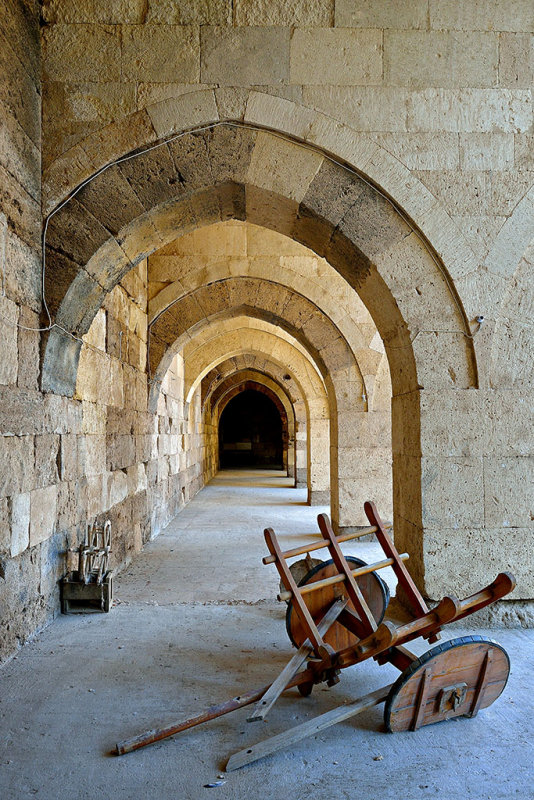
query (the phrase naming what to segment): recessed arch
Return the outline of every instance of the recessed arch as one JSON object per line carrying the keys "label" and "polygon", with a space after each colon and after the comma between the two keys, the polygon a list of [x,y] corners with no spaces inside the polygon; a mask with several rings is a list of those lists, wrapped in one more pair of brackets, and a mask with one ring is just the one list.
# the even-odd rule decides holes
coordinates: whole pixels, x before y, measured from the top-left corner
{"label": "recessed arch", "polygon": [[[136,172],[126,177],[118,165],[101,174],[96,198],[80,193],[54,216],[48,250],[50,307],[60,327],[77,336],[85,331],[106,293],[138,260],[192,228],[228,219],[246,220],[287,235],[324,257],[356,290],[370,312],[382,338],[389,361],[393,394],[394,478],[396,485],[396,526],[400,544],[414,551],[425,527],[455,526],[455,513],[445,515],[422,501],[423,470],[433,483],[433,417],[428,410],[446,402],[453,420],[462,424],[458,389],[476,388],[478,380],[474,341],[453,281],[475,268],[459,237],[450,248],[451,231],[427,193],[419,211],[408,186],[384,193],[384,182],[372,186],[372,155],[362,168],[354,152],[353,164],[364,176],[344,169],[341,156],[337,164],[318,150],[302,150],[300,143],[272,132],[233,126],[189,134],[170,144],[158,164],[179,193],[169,198],[166,187],[162,198],[153,180],[153,155],[142,154],[135,160]],[[50,333],[43,364],[43,386],[68,393],[74,381],[80,344],[55,327]],[[106,227],[110,198],[123,192],[126,217],[114,220],[115,234]],[[346,424],[352,428],[356,442],[363,434],[369,420],[356,419],[347,408]],[[426,244],[420,230],[430,231],[437,219],[441,221]],[[423,584],[425,553],[420,553],[418,577]],[[400,214],[386,194],[405,205]],[[177,185],[177,148],[183,180]],[[422,223],[417,231],[411,221],[418,217]],[[59,245],[67,241],[69,252],[61,251]],[[137,201],[145,211],[132,210]]]}
{"label": "recessed arch", "polygon": [[[233,386],[249,380],[268,387],[279,397],[288,415],[290,444],[288,462],[288,476],[295,478],[295,486],[299,488],[309,487],[309,471],[307,437],[307,423],[305,402],[297,384],[285,369],[264,358],[248,355],[244,364],[238,359],[230,359],[220,364],[208,373],[202,382],[202,393],[204,414],[213,413],[214,405],[222,394]],[[315,505],[313,489],[309,495],[309,500]]]}
{"label": "recessed arch", "polygon": [[[271,405],[277,412],[280,422],[280,466],[289,474],[288,468],[290,441],[290,421],[284,404],[276,392],[262,382],[247,380],[230,387],[219,399],[215,407],[213,417],[213,424],[217,426],[218,436],[220,441],[220,432],[224,414],[229,405],[238,397],[244,393],[254,392],[254,394],[266,397]],[[274,459],[278,458],[278,454],[274,454]],[[294,425],[293,427],[293,441],[294,445]],[[221,453],[219,440],[219,454]]]}
{"label": "recessed arch", "polygon": [[[459,301],[435,258],[392,205],[357,175],[348,173],[316,151],[305,151],[306,159],[299,158],[297,171],[291,158],[300,146],[263,131],[215,129],[201,134],[191,134],[177,142],[127,162],[134,171],[125,176],[118,165],[98,176],[99,186],[86,187],[54,216],[48,228],[47,299],[58,324],[75,335],[84,334],[106,293],[139,261],[183,232],[229,218],[244,219],[289,235],[326,259],[356,288],[376,323],[386,347],[397,391],[405,391],[409,371],[411,388],[437,381],[436,367],[452,357],[454,377],[445,368],[439,376],[440,387],[467,388],[476,384],[476,366],[472,342]],[[60,332],[53,328],[45,357],[43,382],[52,381],[47,356],[55,357]],[[71,382],[78,354],[75,341],[65,362],[70,374],[59,376],[61,387]],[[408,371],[407,365],[417,336],[417,346],[428,358],[414,359]],[[119,216],[109,230],[109,207],[115,205]],[[413,274],[397,269],[399,262],[412,264]],[[393,368],[401,347],[403,368]],[[437,328],[435,315],[439,306],[443,328]],[[195,159],[187,161],[189,172],[182,163],[193,151]],[[140,181],[143,191],[133,189]],[[446,358],[435,358],[445,350]],[[149,179],[157,171],[157,181]]]}

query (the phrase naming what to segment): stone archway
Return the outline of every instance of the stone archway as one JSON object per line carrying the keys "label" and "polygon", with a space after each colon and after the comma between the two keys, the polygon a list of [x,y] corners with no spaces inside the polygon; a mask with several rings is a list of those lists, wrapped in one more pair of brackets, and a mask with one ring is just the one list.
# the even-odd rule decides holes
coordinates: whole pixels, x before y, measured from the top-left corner
{"label": "stone archway", "polygon": [[[385,344],[392,376],[395,506],[395,525],[400,544],[414,553],[415,572],[422,584],[425,578],[426,531],[442,536],[448,528],[467,524],[462,502],[450,495],[452,485],[465,494],[481,481],[474,468],[436,450],[436,435],[445,414],[458,431],[465,427],[463,390],[477,387],[476,361],[471,334],[450,277],[466,267],[457,247],[445,269],[410,221],[367,181],[316,151],[275,134],[234,125],[188,135],[166,146],[165,152],[152,151],[128,162],[128,168],[112,167],[96,179],[100,183],[81,193],[54,216],[50,234],[48,297],[58,325],[77,336],[85,331],[106,293],[137,261],[183,231],[228,218],[245,219],[288,235],[327,259],[360,295],[371,314]],[[69,394],[80,345],[55,327],[50,334],[43,369],[43,385]],[[368,435],[363,420],[355,420],[350,400],[340,411],[357,438]],[[125,215],[109,223],[109,194],[125,199],[115,207]],[[435,251],[448,251],[437,231],[432,243]],[[68,242],[67,251],[60,251],[58,244]],[[481,506],[476,496],[469,507]]]}
{"label": "stone archway", "polygon": [[223,415],[225,411],[235,398],[239,397],[245,392],[252,392],[265,397],[277,412],[281,424],[280,439],[281,450],[280,454],[281,458],[281,466],[288,475],[289,447],[289,422],[285,407],[275,392],[263,384],[258,382],[248,380],[240,384],[229,389],[225,394],[221,396],[216,406],[213,422],[217,426],[219,437],[219,453],[221,453],[220,448],[220,434]]}
{"label": "stone archway", "polygon": [[289,477],[296,479],[296,465],[295,436],[296,432],[295,415],[295,410],[288,395],[280,385],[266,375],[259,373],[251,375],[249,371],[241,371],[230,376],[216,385],[204,399],[204,414],[211,414],[214,426],[220,418],[222,411],[230,399],[249,388],[253,388],[257,391],[265,393],[279,410],[283,425],[283,464]]}
{"label": "stone archway", "polygon": [[[283,367],[267,359],[252,355],[248,355],[241,364],[238,359],[230,359],[217,365],[202,381],[202,394],[205,399],[204,407],[208,406],[217,395],[218,387],[232,385],[246,379],[253,380],[269,387],[277,394],[283,404],[289,419],[289,432],[294,441],[293,451],[289,455],[289,465],[292,469],[291,476],[295,478],[295,488],[309,487],[310,479],[310,466],[308,461],[307,424],[307,417],[304,397],[301,393],[298,385]],[[318,500],[317,494],[313,494],[309,498],[311,504],[315,504]]]}

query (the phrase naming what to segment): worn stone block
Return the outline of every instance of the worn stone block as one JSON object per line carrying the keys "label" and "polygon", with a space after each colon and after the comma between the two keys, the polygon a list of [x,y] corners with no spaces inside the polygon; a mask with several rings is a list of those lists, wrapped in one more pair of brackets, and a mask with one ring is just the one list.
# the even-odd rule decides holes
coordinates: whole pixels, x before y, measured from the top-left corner
{"label": "worn stone block", "polygon": [[239,183],[244,183],[256,142],[256,132],[235,127],[220,126],[211,131],[207,137],[208,153],[211,168],[212,178],[217,184],[232,181]]}
{"label": "worn stone block", "polygon": [[107,501],[107,476],[103,474],[88,476],[86,479],[86,523],[91,521],[101,513],[109,508]]}
{"label": "worn stone block", "polygon": [[[144,252],[147,256],[158,246],[158,242],[167,243],[181,233],[186,233],[194,228],[198,219],[204,219],[197,212],[188,198],[182,199],[177,198],[161,205],[150,213],[146,221],[146,236],[140,236],[141,247],[145,247]],[[154,236],[149,233],[148,224],[152,225],[158,239],[154,240]],[[212,220],[203,220],[207,225]]]}
{"label": "worn stone block", "polygon": [[410,169],[426,170],[457,169],[459,165],[458,135],[454,133],[418,133],[414,132],[407,134],[399,133],[389,133],[375,134],[372,138]]}
{"label": "worn stone block", "polygon": [[0,297],[0,340],[2,344],[1,348],[0,369],[0,384],[8,385],[17,383],[18,363],[18,337],[17,326],[19,315],[19,310],[16,304],[6,297]]}
{"label": "worn stone block", "polygon": [[[41,275],[42,269],[40,252],[20,238],[14,231],[7,228],[6,245],[5,272],[4,278],[7,296],[37,313],[41,312],[42,294]],[[29,325],[29,327],[41,327],[38,325]],[[21,318],[25,312],[21,311]]]}
{"label": "worn stone block", "polygon": [[120,170],[141,202],[145,210],[149,210],[153,207],[182,193],[182,189],[171,154],[165,144],[127,161],[120,165]]}
{"label": "worn stone block", "polygon": [[0,209],[7,217],[11,230],[30,247],[38,251],[40,246],[40,215],[39,204],[22,188],[18,182],[4,167],[0,166]]}
{"label": "worn stone block", "polygon": [[512,134],[499,134],[481,133],[465,134],[459,136],[460,156],[460,167],[464,170],[497,170],[510,169],[514,161],[514,138]]}
{"label": "worn stone block", "polygon": [[484,454],[488,456],[495,455],[509,458],[513,456],[534,456],[534,404],[528,392],[517,390],[505,389],[507,390],[488,390],[483,399],[484,421],[483,432]]}
{"label": "worn stone block", "polygon": [[59,482],[58,464],[59,460],[60,436],[56,434],[44,434],[35,437],[35,478],[34,485],[38,488],[42,488]]}
{"label": "worn stone block", "polygon": [[201,82],[206,83],[215,83],[221,85],[255,85],[276,84],[289,80],[289,56],[290,34],[289,28],[274,26],[265,28],[253,27],[228,28],[204,26],[201,30]]}
{"label": "worn stone block", "polygon": [[[17,56],[10,44],[10,36],[0,31],[0,100],[11,112],[26,134],[38,148],[40,144],[40,112],[41,108],[40,94],[36,81],[28,70],[20,68]],[[36,57],[38,61],[38,47],[28,48],[26,42],[24,59],[36,66]]]}
{"label": "worn stone block", "polygon": [[534,31],[534,11],[529,0],[510,0],[504,3],[499,0],[467,0],[459,4],[453,0],[430,0],[429,5],[430,24],[432,28],[451,30],[476,30],[515,31]]}
{"label": "worn stone block", "polygon": [[409,235],[410,229],[406,223],[400,218],[395,208],[387,200],[366,184],[361,184],[359,201],[350,207],[339,223],[338,230],[342,234],[366,256],[373,259],[380,253],[391,249]]}
{"label": "worn stone block", "polygon": [[11,500],[11,542],[10,549],[11,557],[15,557],[19,555],[28,547],[29,543],[30,517],[30,493],[14,495]]}
{"label": "worn stone block", "polygon": [[335,0],[335,26],[345,28],[362,28],[427,29],[427,0],[412,0],[408,3],[399,4],[396,0],[366,0],[366,2],[354,2],[354,0]]}
{"label": "worn stone block", "polygon": [[291,39],[290,54],[290,79],[292,83],[311,85],[315,84],[330,85],[376,85],[382,83],[382,31],[371,29],[360,30],[345,28],[302,29],[296,28]]}
{"label": "worn stone block", "polygon": [[146,259],[144,259],[126,273],[122,279],[121,285],[126,291],[128,301],[132,300],[133,304],[129,301],[128,319],[133,319],[132,310],[137,307],[143,309],[145,308],[146,300],[146,286],[147,280],[146,275],[141,279],[139,272],[146,263]]}
{"label": "worn stone block", "polygon": [[97,311],[101,307],[106,295],[106,290],[84,270],[80,269],[76,274],[69,288],[68,299],[61,307],[56,317],[56,323],[71,333],[78,336],[87,333]]}
{"label": "worn stone block", "polygon": [[362,201],[362,194],[367,195],[369,190],[358,176],[347,172],[339,173],[338,168],[325,158],[310,184],[302,200],[302,204],[309,212],[329,221],[335,227],[354,204]]}
{"label": "worn stone block", "polygon": [[423,535],[423,547],[425,566],[425,591],[431,598],[440,599],[445,592],[454,594],[459,597],[465,597],[490,584],[501,571],[510,571],[517,579],[517,588],[506,598],[526,598],[531,596],[533,588],[532,575],[524,549],[530,534],[525,528],[507,529],[489,528],[480,528],[469,530],[444,530],[435,535],[432,531]]}
{"label": "worn stone block", "polygon": [[120,29],[111,25],[87,24],[57,24],[43,28],[42,40],[43,52],[43,70],[49,80],[68,82],[98,82],[119,81],[121,77],[121,36]]}
{"label": "worn stone block", "polygon": [[522,88],[529,89],[534,85],[534,38],[532,34],[522,33],[501,33],[499,38],[500,44],[499,57],[499,85],[514,88]]}
{"label": "worn stone block", "polygon": [[423,457],[421,461],[422,511],[422,519],[424,527],[429,529],[446,527],[459,528],[467,528],[480,526],[484,512],[483,458],[441,458],[437,459]]}
{"label": "worn stone block", "polygon": [[109,471],[113,471],[119,469],[124,469],[131,466],[135,461],[135,441],[132,435],[108,435],[106,438],[106,466]]}
{"label": "worn stone block", "polygon": [[[162,215],[163,211],[159,207],[150,212],[147,212],[133,221],[125,227],[121,229],[117,238],[121,248],[130,261],[130,269],[149,255],[163,243],[162,238],[154,223],[157,218]],[[126,274],[127,262],[125,259],[125,271],[122,276],[124,278]]]}
{"label": "worn stone block", "polygon": [[235,7],[235,24],[239,26],[287,26],[310,27],[328,27],[331,23],[331,3],[327,0],[236,0]]}
{"label": "worn stone block", "polygon": [[28,192],[35,201],[40,202],[40,153],[38,148],[25,132],[4,102],[0,101],[1,116],[0,141],[0,163],[11,175],[15,176],[20,185]]}
{"label": "worn stone block", "polygon": [[529,130],[533,120],[533,111],[530,94],[527,90],[465,88],[458,91],[435,88],[411,93],[408,98],[407,111],[407,130],[413,131],[508,132],[517,133]]}
{"label": "worn stone block", "polygon": [[443,87],[489,87],[496,86],[498,81],[498,35],[491,33],[472,32],[466,33],[407,31],[388,31],[384,32],[384,68],[385,80],[389,85],[404,86],[415,88],[432,86]]}
{"label": "worn stone block", "polygon": [[534,135],[526,134],[516,134],[514,137],[514,163],[517,170],[522,171],[529,171],[534,170]]}
{"label": "worn stone block", "polygon": [[[95,166],[99,168],[115,160],[123,157],[125,153],[138,148],[144,149],[157,138],[149,116],[144,109],[128,116],[128,122],[126,126],[123,119],[119,119],[100,129],[84,139],[83,144],[83,151],[93,165],[89,173],[94,174]],[[84,166],[80,165],[80,171]]]}
{"label": "worn stone block", "polygon": [[102,245],[110,238],[110,231],[104,226],[78,202],[77,198],[73,198],[60,209],[49,221],[47,232],[47,244],[56,250],[65,254],[71,259],[79,264],[85,264],[98,249]]}
{"label": "worn stone block", "polygon": [[137,105],[139,109],[154,106],[162,101],[180,97],[182,95],[203,91],[214,87],[201,83],[185,84],[178,82],[168,82],[164,83],[150,82],[140,82],[136,84],[137,94]]}
{"label": "worn stone block", "polygon": [[78,476],[78,438],[76,434],[66,434],[61,436],[59,464],[59,476],[62,481],[74,481]]}
{"label": "worn stone block", "polygon": [[485,520],[487,527],[518,528],[531,526],[534,516],[534,485],[532,481],[533,456],[511,458],[501,457],[488,457],[484,459]]}
{"label": "worn stone block", "polygon": [[178,3],[173,0],[150,0],[146,14],[146,22],[167,25],[224,25],[232,23],[232,3],[228,0],[182,0]]}
{"label": "worn stone block", "polygon": [[83,340],[85,344],[104,351],[106,347],[106,310],[100,309],[95,316],[92,322],[88,332],[84,335]]}
{"label": "worn stone block", "polygon": [[90,181],[77,195],[77,201],[110,230],[115,236],[121,228],[143,213],[145,209],[136,193],[122,174],[119,166],[110,168]]}
{"label": "worn stone block", "polygon": [[423,454],[434,457],[457,458],[474,458],[483,454],[484,433],[480,425],[483,406],[483,398],[478,390],[463,391],[451,390],[447,391],[429,392],[425,390],[420,392],[421,434],[421,449]]}
{"label": "worn stone block", "polygon": [[44,405],[43,396],[37,392],[0,386],[0,430],[4,436],[21,436],[28,434],[41,433],[44,429]]}
{"label": "worn stone block", "polygon": [[126,473],[121,470],[119,470],[107,474],[107,484],[106,507],[111,508],[125,500],[128,495],[128,479]]}
{"label": "worn stone block", "polygon": [[103,435],[86,435],[79,437],[78,443],[78,472],[80,475],[91,476],[102,474],[106,469],[106,437]]}
{"label": "worn stone block", "polygon": [[114,359],[110,359],[110,389],[109,404],[114,406],[121,407],[124,405],[124,375],[121,363]]}
{"label": "worn stone block", "polygon": [[247,182],[263,188],[268,191],[288,195],[290,199],[300,201],[304,197],[311,182],[321,166],[323,161],[322,155],[299,147],[290,143],[263,132],[258,135],[247,176]]}
{"label": "worn stone block", "polygon": [[194,83],[199,80],[199,30],[197,26],[157,25],[146,24],[142,26],[122,26],[122,81],[174,81],[179,74],[182,83]]}
{"label": "worn stone block", "polygon": [[122,23],[143,23],[145,12],[145,0],[95,0],[82,4],[75,0],[45,0],[42,4],[42,12],[43,18],[48,24],[67,23],[100,23],[110,25],[114,25]]}
{"label": "worn stone block", "polygon": [[17,385],[21,388],[31,390],[38,390],[39,366],[39,353],[40,335],[38,331],[39,326],[39,318],[37,314],[25,307],[19,308],[19,323],[21,327],[18,328],[18,364]]}
{"label": "worn stone block", "polygon": [[37,85],[40,78],[40,60],[39,19],[36,4],[24,2],[20,3],[15,0],[7,0],[0,24],[1,29],[18,59],[23,65]]}
{"label": "worn stone block", "polygon": [[57,485],[32,490],[30,497],[30,547],[33,547],[51,537],[54,532],[56,517],[57,493]]}
{"label": "worn stone block", "polygon": [[309,86],[305,85],[303,91],[303,101],[305,105],[310,106],[336,119],[341,119],[357,131],[407,131],[408,91],[387,87],[367,87]]}
{"label": "worn stone block", "polygon": [[11,514],[10,499],[6,497],[0,500],[0,554],[4,555],[10,552],[11,544]]}

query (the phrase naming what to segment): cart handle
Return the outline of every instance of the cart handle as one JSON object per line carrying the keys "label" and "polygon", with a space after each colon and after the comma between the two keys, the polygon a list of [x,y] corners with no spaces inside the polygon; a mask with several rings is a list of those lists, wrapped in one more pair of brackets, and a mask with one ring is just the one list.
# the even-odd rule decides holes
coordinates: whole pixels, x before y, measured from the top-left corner
{"label": "cart handle", "polygon": [[[343,582],[347,577],[343,574],[337,574],[328,578],[307,584],[301,587],[298,587],[301,595],[307,594],[320,589]],[[395,563],[393,557],[382,561],[367,565],[351,570],[353,577],[357,577],[363,575],[391,566]],[[288,601],[293,597],[293,593],[289,591],[285,591],[277,594],[277,599],[281,601]],[[409,559],[409,553],[403,553],[399,557],[403,562]]]}
{"label": "cart handle", "polygon": [[[321,538],[320,540],[292,549],[282,552],[282,556],[286,559],[313,551],[329,547],[330,540]],[[378,530],[378,526],[371,526],[355,532],[335,537],[338,543],[344,542],[360,538],[366,535],[375,534]],[[276,559],[275,555],[269,555],[262,558],[262,562],[265,566],[271,563],[275,563]],[[392,529],[392,523],[388,522],[382,524],[385,529]]]}

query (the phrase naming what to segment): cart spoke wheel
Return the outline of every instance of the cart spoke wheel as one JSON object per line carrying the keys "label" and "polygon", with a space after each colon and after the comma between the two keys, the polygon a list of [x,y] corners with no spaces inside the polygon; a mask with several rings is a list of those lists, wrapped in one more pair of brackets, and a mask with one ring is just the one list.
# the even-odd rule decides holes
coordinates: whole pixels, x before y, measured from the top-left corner
{"label": "cart spoke wheel", "polygon": [[387,730],[392,732],[414,730],[422,726],[459,716],[475,716],[478,711],[491,705],[503,691],[507,681],[510,665],[507,653],[497,642],[476,635],[453,639],[429,650],[409,666],[400,676],[391,689],[385,705],[384,719]]}
{"label": "cart spoke wheel", "polygon": [[[355,578],[358,585],[378,625],[382,621],[389,602],[389,591],[387,585],[375,571]],[[337,584],[303,595],[305,602],[312,616],[316,622],[321,619],[335,600],[343,594],[343,584]],[[324,637],[325,643],[331,646],[336,652],[356,644],[359,639],[342,625],[336,621]],[[290,601],[286,613],[286,627],[290,640],[296,647],[300,647],[306,639],[307,635]],[[337,574],[337,569],[332,559],[319,564],[307,573],[297,585],[301,587],[309,583],[321,580]],[[349,555],[346,559],[352,568],[366,566],[366,562]],[[347,607],[354,611],[353,605],[350,601]]]}

